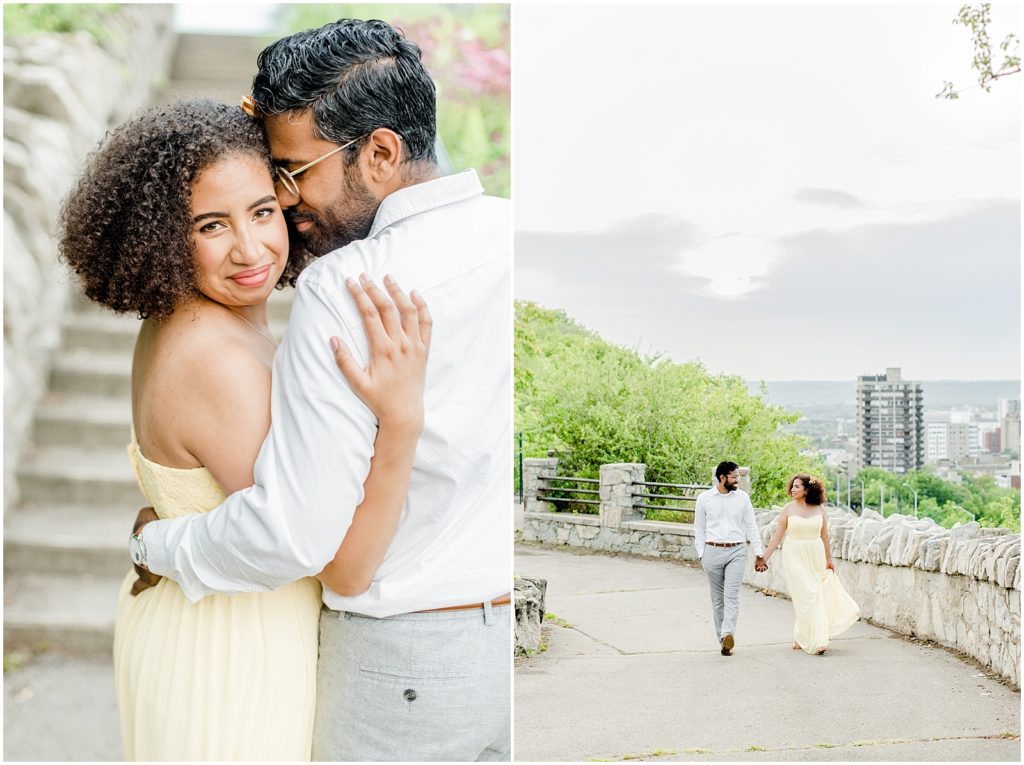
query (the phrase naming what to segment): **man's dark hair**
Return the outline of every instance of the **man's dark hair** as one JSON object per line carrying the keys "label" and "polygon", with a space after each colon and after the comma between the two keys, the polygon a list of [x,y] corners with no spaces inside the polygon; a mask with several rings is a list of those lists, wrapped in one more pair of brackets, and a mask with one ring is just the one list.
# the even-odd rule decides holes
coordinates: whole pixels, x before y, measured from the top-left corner
{"label": "man's dark hair", "polygon": [[[312,109],[314,129],[318,137],[339,144],[363,138],[379,127],[390,129],[403,138],[409,160],[416,162],[436,162],[434,145],[436,133],[436,94],[434,84],[422,63],[420,47],[405,38],[402,32],[379,20],[341,19],[322,27],[303,31],[277,41],[263,50],[257,59],[258,71],[253,81],[253,99],[259,114],[267,115]],[[364,143],[361,139],[343,152],[350,163]]]}
{"label": "man's dark hair", "polygon": [[722,477],[727,475],[735,470],[739,467],[737,463],[730,461],[723,461],[716,466],[715,475],[716,481],[720,480]]}

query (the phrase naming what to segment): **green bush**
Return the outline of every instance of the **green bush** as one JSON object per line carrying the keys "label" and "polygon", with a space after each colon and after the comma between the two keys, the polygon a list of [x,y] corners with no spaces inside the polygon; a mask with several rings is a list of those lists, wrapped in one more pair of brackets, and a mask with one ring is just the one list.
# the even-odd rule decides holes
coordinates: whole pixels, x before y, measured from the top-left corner
{"label": "green bush", "polygon": [[[821,468],[812,458],[801,454],[805,439],[783,432],[782,427],[798,417],[749,393],[741,377],[710,374],[700,363],[676,363],[609,344],[558,311],[516,301],[516,429],[524,433],[524,456],[546,456],[548,449],[556,450],[563,474],[598,478],[600,464],[622,462],[645,463],[648,482],[711,484],[715,465],[725,459],[751,467],[753,502],[761,508],[785,500],[785,482],[794,472]],[[653,512],[684,521],[680,513]]]}
{"label": "green bush", "polygon": [[99,4],[45,4],[15,3],[5,5],[3,12],[5,37],[22,37],[45,33],[68,33],[83,31],[93,36],[96,41],[102,43],[110,39],[109,21],[111,14],[117,12],[118,7],[117,3]]}
{"label": "green bush", "polygon": [[[919,517],[929,517],[946,528],[975,519],[984,527],[1001,527],[1019,531],[1021,496],[1019,489],[998,487],[991,476],[976,477],[963,473],[960,484],[945,480],[927,468],[902,475],[875,468],[864,468],[851,481],[852,505],[858,508],[864,505],[879,509],[884,494],[886,515],[898,512],[905,515],[913,515],[915,490],[917,494],[917,513]],[[829,485],[836,486],[836,476],[828,476]],[[845,477],[839,477],[839,483],[845,492]],[[864,485],[862,496],[861,481]]]}

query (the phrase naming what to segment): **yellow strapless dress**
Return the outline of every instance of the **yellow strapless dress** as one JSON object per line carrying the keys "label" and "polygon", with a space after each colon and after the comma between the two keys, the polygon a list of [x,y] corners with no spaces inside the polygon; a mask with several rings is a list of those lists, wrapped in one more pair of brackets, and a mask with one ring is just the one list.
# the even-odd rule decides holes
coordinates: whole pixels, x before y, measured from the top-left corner
{"label": "yellow strapless dress", "polygon": [[794,640],[807,653],[815,654],[825,649],[830,639],[842,633],[859,619],[859,607],[845,590],[833,571],[827,569],[824,545],[820,535],[823,519],[821,515],[805,518],[790,514],[782,552],[783,569],[795,613]]}
{"label": "yellow strapless dress", "polygon": [[[303,579],[270,592],[209,596],[191,605],[175,582],[167,579],[134,597],[129,594],[135,578],[134,570],[127,575],[119,592],[114,641],[114,667],[125,760],[310,760],[314,714],[321,584],[313,578]],[[146,460],[133,436],[128,451],[142,491],[162,519],[207,511],[219,505],[226,497],[207,469],[174,469]]]}

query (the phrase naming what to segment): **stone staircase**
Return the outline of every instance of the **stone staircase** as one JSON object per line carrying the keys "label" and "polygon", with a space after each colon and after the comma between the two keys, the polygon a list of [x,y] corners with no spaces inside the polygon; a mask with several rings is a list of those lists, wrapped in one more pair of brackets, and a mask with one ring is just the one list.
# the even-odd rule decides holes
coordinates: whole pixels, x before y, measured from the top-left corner
{"label": "stone staircase", "polygon": [[[66,315],[61,348],[54,361],[47,394],[35,414],[32,448],[22,457],[17,474],[23,501],[4,518],[4,650],[21,647],[34,651],[53,650],[76,656],[110,656],[116,595],[129,566],[127,540],[137,509],[147,504],[136,483],[126,450],[130,437],[130,377],[132,350],[139,325],[138,319],[114,315],[78,296]],[[182,35],[168,84],[155,95],[154,104],[202,94],[233,103],[248,92],[256,57],[264,42],[250,38]],[[273,293],[270,310],[271,330],[280,339],[290,310],[291,289]]]}

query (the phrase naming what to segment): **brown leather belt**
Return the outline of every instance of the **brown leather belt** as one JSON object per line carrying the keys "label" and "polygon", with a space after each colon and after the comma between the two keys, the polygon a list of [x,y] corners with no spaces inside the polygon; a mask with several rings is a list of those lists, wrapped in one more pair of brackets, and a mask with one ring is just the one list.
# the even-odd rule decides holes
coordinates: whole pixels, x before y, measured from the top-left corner
{"label": "brown leather belt", "polygon": [[731,543],[706,541],[704,544],[717,547],[731,547],[738,546],[744,544],[744,542],[729,542]]}
{"label": "brown leather belt", "polygon": [[[442,612],[468,610],[473,609],[481,609],[485,606],[482,601],[469,604],[430,609],[419,611],[416,613]],[[491,606],[501,606],[511,604],[511,593],[507,593],[491,601]]]}

